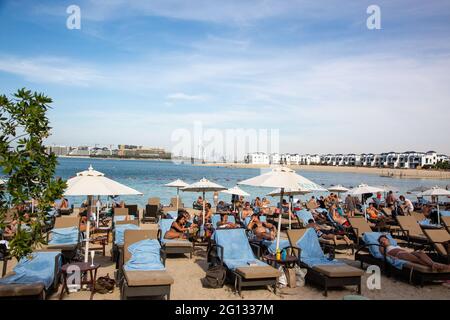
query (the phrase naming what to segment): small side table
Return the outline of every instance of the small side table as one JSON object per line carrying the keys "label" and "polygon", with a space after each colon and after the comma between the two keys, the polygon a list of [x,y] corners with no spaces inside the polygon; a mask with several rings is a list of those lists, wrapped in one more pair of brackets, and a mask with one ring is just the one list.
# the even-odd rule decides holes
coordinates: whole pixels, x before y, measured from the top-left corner
{"label": "small side table", "polygon": [[[63,284],[60,295],[59,299],[61,300],[63,296],[65,290],[69,294],[67,283],[67,278],[68,276],[67,271],[69,267],[73,267],[75,266],[79,268],[80,274],[80,285],[87,284],[91,285],[90,286],[91,293],[90,298],[91,301],[95,292],[95,284],[97,275],[97,271],[100,266],[99,264],[94,264],[92,267],[90,263],[82,262],[73,262],[75,263],[70,263],[63,265],[61,270],[63,279]],[[89,272],[90,280],[83,280],[83,274]]]}
{"label": "small side table", "polygon": [[273,266],[276,264],[280,265],[286,268],[291,268],[295,267],[296,262],[297,264],[298,259],[296,256],[292,255],[287,255],[285,260],[277,260],[275,254],[269,254],[263,257],[267,261],[267,263]]}

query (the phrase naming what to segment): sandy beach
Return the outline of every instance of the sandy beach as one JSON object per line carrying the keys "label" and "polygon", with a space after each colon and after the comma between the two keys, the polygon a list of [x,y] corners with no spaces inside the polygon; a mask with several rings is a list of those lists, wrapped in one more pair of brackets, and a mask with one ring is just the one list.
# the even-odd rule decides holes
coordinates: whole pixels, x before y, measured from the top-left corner
{"label": "sandy beach", "polygon": [[[450,179],[450,171],[427,170],[411,169],[398,169],[382,168],[360,167],[331,166],[313,165],[289,165],[289,167],[295,170],[322,172],[334,172],[362,174],[370,174],[395,178],[422,179]],[[270,165],[247,164],[243,163],[206,163],[204,164],[196,164],[194,165],[201,166],[237,168],[245,168],[258,169],[269,168]]]}
{"label": "sandy beach", "polygon": [[[328,297],[323,296],[322,289],[310,284],[301,287],[291,288],[287,287],[279,289],[276,294],[264,287],[256,288],[245,288],[242,297],[235,293],[232,284],[226,284],[223,288],[217,289],[203,288],[201,281],[208,267],[206,260],[206,251],[204,247],[197,247],[192,258],[187,255],[170,255],[166,261],[166,269],[174,279],[174,283],[171,289],[171,300],[178,300],[182,299],[191,300],[281,300],[339,300],[348,295],[356,294],[356,287],[336,288],[329,290]],[[370,274],[365,273],[362,279],[362,295],[368,298],[377,300],[392,299],[402,300],[406,299],[429,300],[450,300],[450,287],[448,283],[442,283],[438,282],[421,287],[409,284],[407,280],[400,280],[382,275],[381,282],[381,289],[369,290],[366,284]],[[99,251],[95,257],[95,262],[101,264],[97,277],[109,275],[113,278],[115,271],[115,264],[111,259],[111,244],[109,244],[104,258]],[[63,300],[89,300],[90,291],[83,290],[69,294],[64,294]],[[120,291],[117,286],[112,293],[103,294],[95,293],[93,300],[120,300]],[[354,256],[341,251],[336,257],[355,267],[359,267],[359,262],[354,261]],[[57,292],[53,292],[47,299],[58,301],[62,286],[60,285]],[[141,224],[141,229],[154,229],[156,224]],[[11,271],[17,262],[13,259],[8,265],[7,272]],[[284,231],[281,238],[286,238]]]}

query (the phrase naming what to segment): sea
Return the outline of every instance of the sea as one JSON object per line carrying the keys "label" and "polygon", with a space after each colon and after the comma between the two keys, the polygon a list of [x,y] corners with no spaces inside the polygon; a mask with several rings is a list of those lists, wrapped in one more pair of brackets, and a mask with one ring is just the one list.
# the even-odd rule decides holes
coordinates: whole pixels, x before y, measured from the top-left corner
{"label": "sea", "polygon": [[[107,177],[140,191],[143,196],[124,196],[120,198],[128,204],[137,204],[141,207],[145,206],[149,197],[160,197],[162,204],[168,204],[171,197],[176,197],[176,188],[165,187],[164,185],[179,178],[187,183],[194,183],[202,178],[206,178],[225,187],[230,188],[234,186],[240,181],[262,174],[262,169],[238,168],[230,168],[218,166],[198,166],[187,163],[175,163],[171,161],[106,159],[80,158],[59,158],[56,175],[64,179],[68,179],[75,176],[77,172],[87,170],[90,165],[96,170],[102,172]],[[437,185],[441,186],[450,184],[450,180],[414,179],[381,177],[373,174],[302,171],[298,169],[297,173],[326,188],[338,184],[351,188],[363,183],[374,186],[385,185],[393,186],[399,190],[399,194],[404,194],[409,190],[421,186],[433,187]],[[257,196],[264,197],[274,189],[266,188],[260,188],[242,185],[242,189],[250,194],[249,201]],[[185,206],[190,207],[201,193],[197,193],[180,191],[180,197]],[[85,198],[83,197],[69,197],[69,201],[77,207]],[[230,201],[231,195],[219,193],[219,200]],[[303,200],[310,198],[312,194],[295,197]],[[212,202],[213,193],[207,193],[206,198]],[[414,195],[407,195],[411,200],[415,200]],[[317,197],[324,193],[315,193]],[[104,196],[103,200],[108,200]]]}

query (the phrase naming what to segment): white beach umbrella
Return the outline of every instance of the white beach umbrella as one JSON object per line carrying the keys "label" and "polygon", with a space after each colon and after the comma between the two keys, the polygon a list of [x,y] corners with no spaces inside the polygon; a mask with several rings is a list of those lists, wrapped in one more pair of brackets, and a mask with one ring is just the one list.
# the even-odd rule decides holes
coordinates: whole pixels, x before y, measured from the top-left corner
{"label": "white beach umbrella", "polygon": [[[286,189],[290,189],[294,190],[299,189],[314,191],[327,191],[319,185],[299,175],[292,169],[285,167],[275,167],[270,171],[255,177],[240,182],[237,184],[262,187],[280,188],[280,205],[282,202],[283,196]],[[278,251],[279,247],[281,228],[281,211],[280,209],[276,246],[276,250]]]}
{"label": "white beach umbrella", "polygon": [[[121,184],[104,176],[104,174],[95,170],[90,166],[87,170],[77,173],[77,176],[70,178],[67,182],[67,188],[63,194],[67,196],[88,196],[88,197],[92,203],[93,196],[126,195],[141,195],[143,194],[136,190]],[[90,218],[87,221],[86,233],[85,262],[88,261],[90,230]],[[99,210],[97,210],[97,217],[96,222],[98,227],[99,214]],[[89,205],[93,205],[90,202]]]}
{"label": "white beach umbrella", "polygon": [[178,213],[179,201],[179,191],[180,189],[185,187],[189,185],[189,184],[180,179],[176,179],[178,180],[173,181],[164,185],[167,187],[177,188],[177,197],[176,206],[176,210]]}
{"label": "white beach umbrella", "polygon": [[450,197],[450,191],[447,190],[439,187],[434,187],[421,193],[420,196],[432,196],[436,197],[438,214],[438,224],[440,224],[440,219],[439,200],[439,196],[445,196]]}
{"label": "white beach umbrella", "polygon": [[142,195],[142,193],[136,190],[115,181],[104,176],[104,174],[94,170],[91,165],[88,170],[79,173],[74,177],[67,180],[67,188],[65,191],[64,195],[69,196],[79,196],[92,195],[105,196],[114,195],[112,196],[121,195]]}
{"label": "white beach umbrella", "polygon": [[338,198],[340,198],[340,194],[343,193],[348,192],[349,190],[349,189],[339,184],[340,185],[335,185],[328,188],[328,191],[332,192],[336,192],[338,194]]}
{"label": "white beach umbrella", "polygon": [[[243,197],[250,196],[250,194],[241,189],[238,185],[235,186],[226,190],[220,191],[223,193],[234,195],[243,196]],[[234,201],[233,206],[233,207],[235,211],[235,203]]]}
{"label": "white beach umbrella", "polygon": [[203,223],[203,228],[205,224],[205,206],[206,202],[205,195],[206,192],[213,192],[226,190],[227,188],[224,187],[218,184],[212,182],[205,178],[202,178],[201,180],[185,187],[181,189],[182,191],[189,192],[202,192],[203,194],[203,207],[202,211]]}

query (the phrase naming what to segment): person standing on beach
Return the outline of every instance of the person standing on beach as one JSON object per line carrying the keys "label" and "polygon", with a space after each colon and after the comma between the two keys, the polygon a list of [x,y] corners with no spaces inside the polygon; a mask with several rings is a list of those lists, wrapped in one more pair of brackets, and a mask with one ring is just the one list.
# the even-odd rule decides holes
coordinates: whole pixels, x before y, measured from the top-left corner
{"label": "person standing on beach", "polygon": [[347,211],[348,216],[350,217],[354,217],[355,213],[355,209],[356,207],[354,199],[350,194],[348,194],[345,200],[345,204]]}
{"label": "person standing on beach", "polygon": [[414,207],[410,199],[404,198],[406,197],[402,195],[398,198],[403,202],[403,206],[402,204],[401,207],[403,211],[404,215],[411,215],[414,210]]}
{"label": "person standing on beach", "polygon": [[214,205],[216,208],[218,204],[219,195],[218,191],[215,191],[213,195],[213,199]]}

